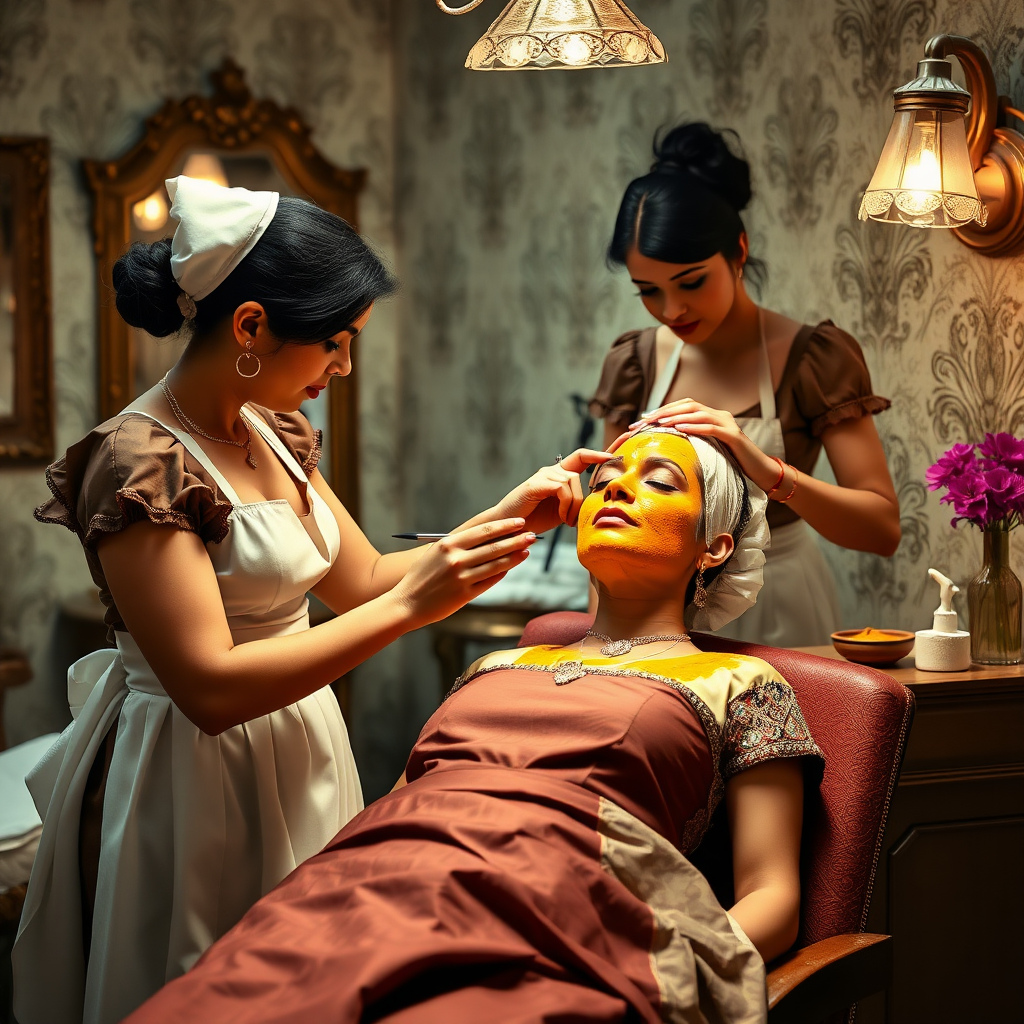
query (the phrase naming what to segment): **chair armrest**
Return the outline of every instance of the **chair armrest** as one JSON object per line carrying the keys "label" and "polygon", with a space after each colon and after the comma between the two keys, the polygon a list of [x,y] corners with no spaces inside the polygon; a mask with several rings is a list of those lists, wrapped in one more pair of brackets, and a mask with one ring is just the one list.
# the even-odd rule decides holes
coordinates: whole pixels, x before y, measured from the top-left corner
{"label": "chair armrest", "polygon": [[767,975],[769,1024],[816,1024],[829,1014],[845,1009],[861,999],[889,987],[892,975],[892,936],[860,933],[834,936],[788,954],[780,961],[776,961]]}

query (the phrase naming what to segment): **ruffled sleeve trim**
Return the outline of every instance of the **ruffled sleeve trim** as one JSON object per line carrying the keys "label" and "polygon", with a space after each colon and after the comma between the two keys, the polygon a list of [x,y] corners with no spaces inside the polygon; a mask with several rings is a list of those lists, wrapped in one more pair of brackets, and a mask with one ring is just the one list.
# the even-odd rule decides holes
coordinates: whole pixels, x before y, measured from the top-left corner
{"label": "ruffled sleeve trim", "polygon": [[886,398],[874,394],[869,370],[862,350],[856,339],[830,321],[823,321],[807,335],[798,363],[793,391],[799,413],[814,437],[818,437],[830,427],[849,419],[881,413],[891,407],[891,402]]}
{"label": "ruffled sleeve trim", "polygon": [[302,413],[276,413],[262,406],[252,406],[278,436],[298,462],[306,476],[310,476],[317,467],[322,453],[322,431],[313,427]]}
{"label": "ruffled sleeve trim", "polygon": [[637,418],[649,387],[646,378],[644,362],[639,343],[644,331],[629,331],[619,337],[613,344],[604,362],[598,387],[587,405],[592,416],[617,424],[629,424]]}
{"label": "ruffled sleeve trim", "polygon": [[815,437],[821,436],[826,429],[848,419],[860,418],[866,415],[876,415],[889,409],[892,404],[889,399],[875,395],[863,396],[840,404],[812,420],[811,431]]}
{"label": "ruffled sleeve trim", "polygon": [[205,543],[222,541],[228,532],[232,504],[223,497],[201,467],[194,465],[178,440],[146,416],[130,415],[105,422],[68,450],[65,456],[46,470],[46,481],[53,497],[34,511],[37,521],[61,525],[76,533],[85,547],[92,548],[100,538],[142,520],[195,532]]}

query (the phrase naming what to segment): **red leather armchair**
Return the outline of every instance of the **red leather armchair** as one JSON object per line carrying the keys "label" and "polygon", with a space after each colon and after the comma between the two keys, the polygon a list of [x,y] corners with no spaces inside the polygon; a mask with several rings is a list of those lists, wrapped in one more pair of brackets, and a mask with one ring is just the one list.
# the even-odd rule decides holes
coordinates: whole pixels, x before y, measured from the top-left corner
{"label": "red leather armchair", "polygon": [[[793,950],[770,965],[768,974],[769,1024],[814,1024],[836,1013],[839,1020],[857,1000],[889,987],[892,968],[891,937],[863,933],[890,801],[899,772],[914,709],[913,694],[889,676],[866,667],[783,649],[741,643],[709,635],[693,634],[694,643],[702,650],[753,655],[770,663],[791,683],[813,736],[825,755],[826,766],[821,786],[806,793],[801,875],[803,891],[800,934]],[[720,807],[704,840],[690,858],[704,872],[724,906],[733,903],[731,856],[725,807]],[[592,620],[584,613],[558,612],[538,617],[528,622],[519,645],[578,643]]]}

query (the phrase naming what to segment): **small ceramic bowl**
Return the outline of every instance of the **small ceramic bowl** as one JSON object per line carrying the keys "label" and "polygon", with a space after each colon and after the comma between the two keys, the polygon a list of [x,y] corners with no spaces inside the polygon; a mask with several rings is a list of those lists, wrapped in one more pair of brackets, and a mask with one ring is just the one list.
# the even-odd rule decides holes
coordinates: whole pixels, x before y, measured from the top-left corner
{"label": "small ceramic bowl", "polygon": [[909,654],[914,645],[915,633],[899,630],[869,630],[873,635],[868,638],[856,639],[857,635],[865,633],[865,629],[850,629],[835,632],[831,636],[833,644],[838,653],[848,660],[859,663],[879,667],[890,666]]}

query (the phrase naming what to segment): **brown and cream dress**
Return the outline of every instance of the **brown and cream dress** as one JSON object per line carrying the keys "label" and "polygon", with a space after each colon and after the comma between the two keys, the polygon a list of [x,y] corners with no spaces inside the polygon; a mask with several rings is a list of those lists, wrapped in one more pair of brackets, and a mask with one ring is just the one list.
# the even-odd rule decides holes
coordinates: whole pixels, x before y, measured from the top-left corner
{"label": "brown and cream dress", "polygon": [[698,844],[729,777],[773,758],[805,758],[813,775],[823,763],[789,685],[766,663],[755,658],[714,654],[639,659],[619,669],[597,654],[582,659],[589,672],[565,685],[556,685],[553,670],[576,651],[537,647],[488,655],[469,670],[423,729],[405,768],[408,784],[364,809],[322,853],[301,865],[206,953],[191,972],[171,984],[128,1019],[134,1024],[181,1020],[245,1024],[297,1021],[528,1024],[539,1021],[763,1023],[766,1015],[764,968],[759,955],[685,856]]}
{"label": "brown and cream dress", "polygon": [[69,669],[69,702],[75,719],[27,779],[44,824],[14,951],[16,1015],[23,1024],[110,1024],[119,1021],[165,983],[189,969],[204,950],[305,858],[319,851],[363,805],[344,720],[329,686],[283,709],[212,736],[204,733],[174,705],[126,627],[106,585],[95,549],[99,538],[143,520],[195,533],[204,542],[216,575],[234,644],[308,630],[308,593],[340,555],[340,532],[332,511],[309,483],[320,445],[305,419],[245,406],[243,414],[268,443],[306,497],[309,513],[299,517],[286,500],[242,502],[193,437],[142,412],[128,411],[97,427],[46,472],[53,498],[35,513],[41,521],[63,525],[78,534],[103,601],[114,647],[89,654]]}

